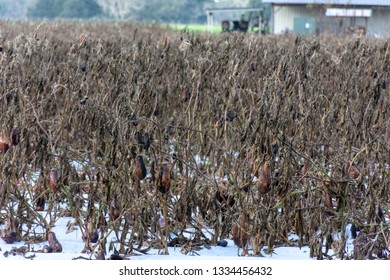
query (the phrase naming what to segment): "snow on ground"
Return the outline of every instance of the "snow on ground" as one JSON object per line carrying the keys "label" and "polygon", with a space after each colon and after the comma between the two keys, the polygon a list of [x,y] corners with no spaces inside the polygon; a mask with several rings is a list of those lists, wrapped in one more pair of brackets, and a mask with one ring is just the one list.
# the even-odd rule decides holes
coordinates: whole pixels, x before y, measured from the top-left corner
{"label": "snow on ground", "polygon": [[[32,259],[41,260],[70,260],[81,257],[86,258],[90,258],[92,254],[86,253],[81,253],[84,246],[81,236],[81,232],[77,229],[67,234],[67,222],[74,222],[73,218],[60,218],[53,230],[57,237],[58,241],[62,244],[63,250],[61,253],[47,253],[35,252],[43,249],[47,242],[29,245],[31,251],[24,256],[28,257],[34,255],[36,256]],[[213,259],[242,260],[246,258],[252,259],[255,257],[247,256],[243,257],[239,256],[238,247],[234,245],[232,240],[227,239],[228,244],[226,247],[212,246],[208,249],[204,248],[191,255],[189,254],[186,255],[180,252],[180,247],[169,247],[169,255],[159,255],[158,249],[152,249],[146,254],[140,254],[136,256],[131,256],[130,259],[137,260],[159,260],[163,259],[170,260],[202,260]],[[309,247],[305,246],[301,248],[295,247],[281,247],[275,248],[273,255],[268,255],[263,252],[264,259],[271,260],[311,260]],[[7,244],[0,238],[0,261],[9,260],[28,260],[21,254],[14,255],[10,254],[6,257],[6,252],[10,252],[12,248],[24,246],[24,242],[16,242],[12,244]],[[352,240],[348,240],[347,245],[347,252],[351,253],[353,246]],[[112,252],[108,252],[105,258],[109,258]],[[330,249],[329,253],[331,256],[332,252]],[[91,259],[96,259],[93,255]],[[108,238],[108,243],[110,242],[110,238]],[[290,239],[295,237],[292,235]]]}

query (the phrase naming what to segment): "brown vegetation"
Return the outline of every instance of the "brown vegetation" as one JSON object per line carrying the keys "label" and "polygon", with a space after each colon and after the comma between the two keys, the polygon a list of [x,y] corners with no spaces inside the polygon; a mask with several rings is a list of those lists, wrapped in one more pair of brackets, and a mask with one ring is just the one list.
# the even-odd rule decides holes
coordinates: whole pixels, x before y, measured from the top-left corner
{"label": "brown vegetation", "polygon": [[[166,248],[169,232],[183,233],[187,227],[195,228],[197,241],[187,244],[213,244],[235,231],[242,247],[255,239],[255,247],[267,245],[269,251],[279,245],[310,245],[313,258],[329,257],[322,246],[324,240],[330,244],[335,233],[342,237],[337,256],[343,258],[355,257],[345,250],[346,225],[352,223],[369,233],[359,243],[373,235],[389,249],[390,115],[390,45],[386,40],[361,38],[253,36],[248,34],[194,35],[127,24],[65,23],[29,24],[2,22],[0,67],[0,220],[20,219],[16,233],[25,239],[40,225],[49,233],[57,219],[66,214],[74,218],[76,225],[89,236],[83,220],[93,223],[93,233],[100,237],[95,245],[86,244],[86,248],[104,253],[108,235],[113,230],[116,238],[107,248],[117,248],[120,253],[144,252],[151,247]],[[379,204],[388,223],[376,219]],[[298,244],[288,239],[289,232],[299,235]],[[211,229],[212,237],[209,241],[201,231],[206,228]],[[49,222],[43,217],[43,208],[50,214]],[[165,219],[164,227],[159,224],[162,213]],[[376,257],[386,258],[383,250]],[[248,220],[242,221],[245,210]],[[345,158],[351,159],[346,168]],[[66,205],[66,212],[58,206]],[[261,255],[257,248],[253,254]]]}

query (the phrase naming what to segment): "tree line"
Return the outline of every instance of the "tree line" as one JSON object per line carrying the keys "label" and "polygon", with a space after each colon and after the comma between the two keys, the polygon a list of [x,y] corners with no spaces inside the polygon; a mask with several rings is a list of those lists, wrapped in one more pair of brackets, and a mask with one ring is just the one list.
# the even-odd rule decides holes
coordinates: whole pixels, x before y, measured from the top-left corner
{"label": "tree line", "polygon": [[157,21],[162,22],[200,22],[204,21],[204,6],[208,3],[214,3],[214,0],[199,0],[195,1],[189,0],[150,0],[146,1],[142,0],[85,0],[81,1],[77,0],[0,0],[0,18],[19,19],[23,18],[32,19],[57,19],[61,18],[68,19],[101,19],[124,20],[131,20],[143,22]]}
{"label": "tree line", "polygon": [[81,1],[77,0],[0,0],[0,18],[15,19],[58,19],[62,18],[67,19],[100,19],[123,20],[129,20],[141,22],[151,22],[156,21],[161,22],[204,23],[206,20],[205,7],[220,6],[218,7],[235,6],[260,7],[262,5],[262,0],[232,0],[228,1],[202,0],[150,0],[146,1],[142,0],[85,0]]}

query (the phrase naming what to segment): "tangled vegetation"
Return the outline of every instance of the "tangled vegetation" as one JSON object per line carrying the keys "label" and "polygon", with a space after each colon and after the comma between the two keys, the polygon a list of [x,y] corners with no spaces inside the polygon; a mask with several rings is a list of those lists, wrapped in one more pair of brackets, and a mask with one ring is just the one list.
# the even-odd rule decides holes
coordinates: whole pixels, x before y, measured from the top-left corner
{"label": "tangled vegetation", "polygon": [[[350,259],[387,258],[389,247],[390,175],[390,45],[386,39],[274,36],[264,37],[246,34],[196,35],[128,24],[66,23],[37,24],[2,22],[0,38],[0,223],[4,224],[3,239],[11,242],[15,239],[32,243],[46,240],[47,236],[36,232],[43,227],[49,234],[59,217],[68,216],[75,218],[69,229],[76,227],[83,233],[84,251],[96,252],[96,258],[102,258],[115,248],[122,254],[146,252],[152,247],[167,253],[167,246],[181,246],[184,254],[202,246],[212,245],[224,238],[232,238],[240,248],[240,254],[260,256],[263,248],[270,253],[277,246],[310,246],[310,256],[320,259],[337,257]],[[356,235],[353,255],[345,250],[348,224]],[[188,228],[196,230],[190,239],[184,235]],[[299,236],[298,242],[288,239],[291,232]],[[176,233],[178,237],[172,240],[170,232]],[[106,238],[114,233],[115,240]],[[327,252],[333,248],[334,257]],[[206,230],[212,238],[205,238]]]}

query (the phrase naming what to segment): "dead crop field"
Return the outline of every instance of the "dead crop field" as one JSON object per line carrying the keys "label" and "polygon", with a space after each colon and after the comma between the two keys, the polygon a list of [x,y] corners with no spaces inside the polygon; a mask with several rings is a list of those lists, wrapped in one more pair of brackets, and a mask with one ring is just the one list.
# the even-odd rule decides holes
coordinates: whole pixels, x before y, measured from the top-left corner
{"label": "dead crop field", "polygon": [[[215,244],[226,238],[232,238],[242,254],[260,256],[263,248],[269,253],[279,246],[310,246],[310,257],[318,259],[390,259],[390,45],[388,39],[370,39],[363,37],[331,37],[257,36],[248,34],[194,35],[151,26],[107,23],[26,23],[0,22],[0,216],[1,238],[8,243],[24,240],[28,245],[49,240],[46,251],[61,251],[62,247],[52,231],[60,217],[72,217],[74,222],[68,224],[68,230],[80,229],[85,245],[84,250],[101,259],[115,251],[121,255],[141,254],[157,248],[163,255],[169,246],[179,246],[184,254]],[[354,252],[344,250],[347,238],[354,238]],[[293,234],[299,237],[294,242],[288,237]],[[189,228],[195,233],[188,237]]]}

